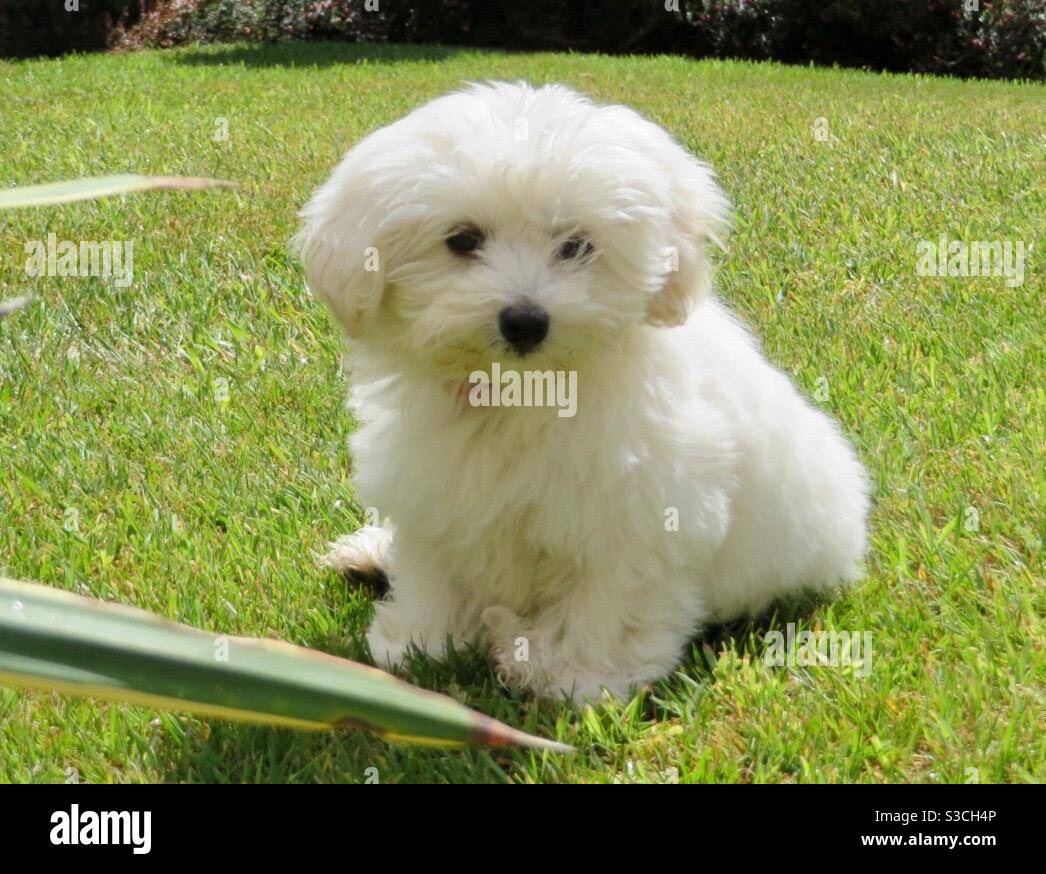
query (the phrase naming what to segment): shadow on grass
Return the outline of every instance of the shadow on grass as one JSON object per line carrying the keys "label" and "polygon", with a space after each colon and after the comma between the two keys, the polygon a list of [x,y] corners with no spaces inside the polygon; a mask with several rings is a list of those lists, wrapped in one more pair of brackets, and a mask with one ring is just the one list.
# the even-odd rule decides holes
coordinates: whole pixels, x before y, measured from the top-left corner
{"label": "shadow on grass", "polygon": [[[182,735],[166,734],[156,754],[168,782],[505,782],[534,756],[523,750],[475,748],[441,749],[388,743],[357,730],[313,733],[214,721],[188,722]],[[451,696],[474,709],[526,731],[548,737],[555,737],[557,723],[579,724],[580,709],[569,702],[540,700],[501,688],[484,656],[471,648],[437,661],[416,653],[409,658],[404,678],[416,685]],[[693,641],[689,657],[679,669],[701,684],[715,683],[715,655],[726,649],[754,658],[762,656],[766,632],[809,617],[827,598],[813,595],[777,604],[761,617],[712,627]],[[335,616],[345,616],[352,633],[348,638],[307,640],[306,645],[351,659],[369,661],[361,630],[370,611],[361,610],[360,592],[334,582],[327,589],[327,599]],[[655,702],[666,689],[685,693],[687,682],[676,677],[658,683],[644,696],[643,717],[654,722],[669,718]]]}
{"label": "shadow on grass", "polygon": [[[672,717],[662,710],[657,700],[670,698],[672,693],[686,693],[695,682],[705,685],[716,683],[716,666],[721,653],[731,650],[738,658],[761,659],[767,647],[766,636],[772,630],[784,631],[788,623],[794,623],[799,627],[807,627],[804,621],[814,616],[818,608],[830,602],[832,597],[822,592],[809,592],[784,600],[775,601],[764,613],[752,618],[745,618],[710,626],[691,640],[687,655],[670,678],[653,684],[645,700],[643,712],[645,719],[655,722]],[[680,678],[680,673],[684,674],[690,681]]]}
{"label": "shadow on grass", "polygon": [[221,66],[225,65],[255,67],[324,67],[336,65],[371,64],[385,64],[426,61],[436,62],[447,59],[465,50],[456,47],[432,45],[406,45],[382,43],[312,42],[292,41],[265,45],[239,43],[199,48],[190,53],[182,52],[173,53],[169,56],[175,63],[190,66]]}
{"label": "shadow on grass", "polygon": [[802,624],[802,620],[810,618],[818,608],[831,602],[831,597],[826,593],[811,592],[788,599],[774,602],[767,611],[757,617],[743,619],[710,627],[704,634],[694,640],[695,645],[701,647],[707,646],[714,651],[730,649],[740,657],[746,656],[753,658],[761,656],[766,646],[765,641],[766,634],[772,630],[784,630],[788,623]]}

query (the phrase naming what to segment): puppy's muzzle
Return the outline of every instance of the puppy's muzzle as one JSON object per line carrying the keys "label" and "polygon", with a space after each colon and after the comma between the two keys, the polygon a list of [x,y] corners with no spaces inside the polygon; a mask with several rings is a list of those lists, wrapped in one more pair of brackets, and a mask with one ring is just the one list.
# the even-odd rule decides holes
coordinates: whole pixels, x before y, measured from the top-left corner
{"label": "puppy's muzzle", "polygon": [[525,303],[506,307],[499,313],[499,328],[502,335],[507,342],[520,356],[524,356],[541,344],[548,334],[549,324],[549,315],[544,309],[532,303]]}

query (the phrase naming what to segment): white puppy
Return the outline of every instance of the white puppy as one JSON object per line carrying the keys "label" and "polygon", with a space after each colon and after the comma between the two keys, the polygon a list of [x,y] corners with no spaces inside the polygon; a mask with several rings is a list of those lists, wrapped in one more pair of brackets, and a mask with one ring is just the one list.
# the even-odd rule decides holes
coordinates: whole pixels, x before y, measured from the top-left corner
{"label": "white puppy", "polygon": [[[494,83],[443,96],[364,139],[350,151],[304,209],[298,243],[311,289],[325,300],[350,339],[351,401],[360,423],[351,440],[360,497],[391,523],[365,528],[333,545],[328,563],[344,572],[388,571],[391,595],[379,603],[367,640],[376,662],[396,666],[411,644],[438,658],[449,641],[488,647],[506,681],[542,693],[588,698],[605,689],[617,694],[671,672],[702,625],[764,610],[778,596],[855,579],[865,549],[868,490],[864,471],[838,429],[763,358],[745,328],[712,296],[707,247],[724,225],[728,205],[711,172],[657,126],[624,106],[599,106],[563,87]],[[576,373],[576,416],[561,406],[475,406],[470,374],[499,370]]]}

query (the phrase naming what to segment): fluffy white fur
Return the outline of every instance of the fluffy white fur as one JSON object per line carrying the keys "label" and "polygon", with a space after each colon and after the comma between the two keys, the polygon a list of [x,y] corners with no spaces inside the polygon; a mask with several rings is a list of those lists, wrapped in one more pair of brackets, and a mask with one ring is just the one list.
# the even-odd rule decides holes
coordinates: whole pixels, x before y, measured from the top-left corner
{"label": "fluffy white fur", "polygon": [[[441,97],[356,144],[306,206],[297,240],[311,289],[326,301],[349,337],[352,405],[361,423],[351,439],[360,498],[392,521],[378,530],[370,526],[334,544],[328,563],[344,571],[387,567],[391,596],[378,604],[368,640],[376,661],[396,666],[411,643],[438,658],[448,642],[486,646],[506,680],[544,694],[592,697],[604,689],[616,694],[671,672],[703,624],[759,612],[778,596],[855,579],[865,549],[868,490],[864,471],[835,425],[764,359],[746,329],[713,297],[706,249],[724,226],[728,205],[711,172],[660,128],[624,106],[600,106],[563,87],[494,83]],[[473,408],[463,403],[458,390],[471,371],[489,369],[496,360],[504,369],[577,370],[578,414],[561,419],[552,408]],[[511,353],[497,331],[501,308],[525,299],[538,303],[551,315],[548,339],[524,360]],[[473,260],[450,253],[444,240],[464,223],[483,230],[486,242]],[[571,235],[584,235],[595,249],[588,259],[557,260],[557,248]]]}

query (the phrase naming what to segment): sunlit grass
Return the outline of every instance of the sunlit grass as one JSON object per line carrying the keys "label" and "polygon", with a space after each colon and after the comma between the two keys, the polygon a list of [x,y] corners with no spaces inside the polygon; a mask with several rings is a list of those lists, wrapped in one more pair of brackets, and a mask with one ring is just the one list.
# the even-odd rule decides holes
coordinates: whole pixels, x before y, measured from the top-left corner
{"label": "sunlit grass", "polygon": [[[736,207],[735,228],[718,276],[721,293],[758,331],[769,355],[841,421],[873,473],[877,500],[868,580],[836,602],[788,606],[777,620],[713,631],[677,677],[629,703],[588,711],[507,696],[481,660],[415,665],[413,678],[505,721],[579,746],[572,760],[490,751],[444,752],[395,747],[359,734],[295,734],[0,689],[0,780],[363,781],[374,766],[382,781],[515,781],[1020,781],[1046,778],[1042,737],[1043,292],[1038,248],[1029,251],[1024,285],[1009,289],[1000,278],[924,278],[915,274],[915,245],[921,239],[1035,241],[1046,220],[1043,185],[1043,87],[681,59],[481,54],[441,50],[291,44],[0,63],[0,186],[132,172],[238,179],[235,192],[166,193],[0,214],[0,300],[32,292],[37,299],[0,323],[0,572],[127,602],[218,632],[270,636],[359,658],[369,606],[315,565],[314,552],[361,521],[351,490],[338,335],[324,308],[310,298],[286,246],[307,195],[358,136],[467,79],[500,78],[566,82],[605,100],[633,103],[715,166]],[[51,232],[63,240],[133,240],[135,282],[124,288],[92,278],[27,278],[25,244]],[[789,620],[804,628],[872,632],[875,662],[868,678],[838,667],[778,668],[765,665],[763,634]]]}

